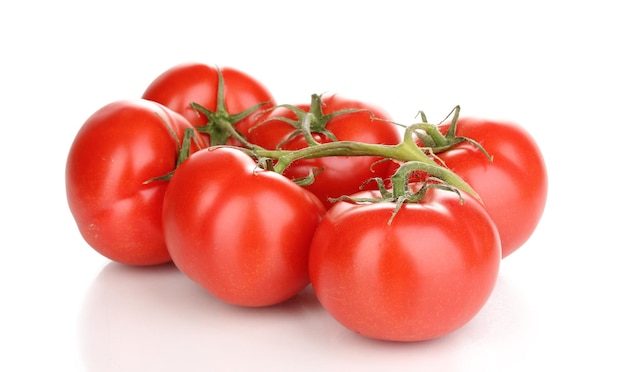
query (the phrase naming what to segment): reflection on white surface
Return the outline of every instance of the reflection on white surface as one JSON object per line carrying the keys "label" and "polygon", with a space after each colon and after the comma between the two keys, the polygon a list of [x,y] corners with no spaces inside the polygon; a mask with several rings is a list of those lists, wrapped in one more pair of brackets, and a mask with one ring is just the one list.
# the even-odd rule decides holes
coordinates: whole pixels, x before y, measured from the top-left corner
{"label": "reflection on white surface", "polygon": [[371,340],[355,334],[338,324],[319,304],[310,287],[288,302],[269,308],[242,308],[226,304],[214,298],[189,280],[172,265],[145,268],[129,267],[110,262],[102,271],[92,285],[85,300],[79,329],[81,353],[88,371],[170,371],[305,370],[342,371],[356,369],[363,371],[378,371],[389,368],[411,367],[429,371],[497,370],[501,363],[511,366],[510,358],[521,360],[533,334],[531,320],[523,298],[512,284],[501,276],[489,302],[471,322],[453,334],[434,340],[416,343],[396,343]]}

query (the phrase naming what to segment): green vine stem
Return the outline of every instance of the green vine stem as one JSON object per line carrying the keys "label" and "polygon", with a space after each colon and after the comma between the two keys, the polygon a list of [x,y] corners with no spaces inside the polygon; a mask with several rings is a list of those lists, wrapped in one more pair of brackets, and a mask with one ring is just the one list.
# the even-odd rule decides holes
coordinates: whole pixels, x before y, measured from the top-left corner
{"label": "green vine stem", "polygon": [[331,156],[374,156],[404,162],[413,162],[415,169],[423,171],[458,189],[462,190],[480,200],[478,194],[461,178],[449,169],[438,164],[432,159],[415,143],[412,132],[419,127],[409,126],[405,131],[402,141],[396,145],[371,144],[351,141],[339,141],[320,144],[313,144],[309,147],[294,151],[280,150],[268,150],[255,146],[249,149],[242,149],[258,159],[265,159],[269,158],[277,160],[273,166],[273,171],[282,174],[287,167],[295,161],[305,159],[310,159]]}
{"label": "green vine stem", "polygon": [[[309,146],[299,150],[266,149],[250,142],[236,130],[235,123],[250,115],[268,103],[261,103],[239,113],[232,115],[227,112],[224,103],[224,82],[220,71],[219,77],[217,107],[215,113],[195,103],[190,103],[193,108],[208,118],[207,125],[196,128],[199,132],[209,134],[211,138],[211,146],[225,146],[226,141],[230,136],[245,146],[236,148],[255,158],[265,168],[281,174],[295,161],[333,156],[373,156],[403,164],[391,179],[393,191],[392,197],[402,201],[417,200],[415,196],[407,197],[408,176],[404,173],[422,171],[437,180],[434,187],[461,190],[481,201],[480,196],[461,178],[449,169],[433,160],[432,155],[449,149],[461,142],[468,141],[477,146],[488,156],[487,152],[472,139],[456,136],[456,126],[459,115],[460,107],[456,106],[446,118],[452,116],[448,132],[444,135],[439,130],[438,125],[428,123],[425,113],[420,112],[421,122],[406,126],[402,141],[395,145],[374,144],[351,141],[338,141],[331,132],[327,134],[333,141],[326,143],[321,143],[315,140],[313,133],[325,133],[325,125],[332,117],[360,110],[346,109],[326,115],[322,112],[320,95],[313,94],[310,109],[308,113],[294,106],[286,105],[275,107],[286,107],[293,110],[299,120],[283,119],[295,127],[295,134],[302,134]],[[178,164],[187,158],[191,132],[186,132],[178,159]],[[312,171],[305,181],[313,183],[316,173]],[[415,142],[415,136],[421,140],[423,148]],[[156,179],[170,179],[171,173]],[[375,180],[382,186],[382,179]]]}

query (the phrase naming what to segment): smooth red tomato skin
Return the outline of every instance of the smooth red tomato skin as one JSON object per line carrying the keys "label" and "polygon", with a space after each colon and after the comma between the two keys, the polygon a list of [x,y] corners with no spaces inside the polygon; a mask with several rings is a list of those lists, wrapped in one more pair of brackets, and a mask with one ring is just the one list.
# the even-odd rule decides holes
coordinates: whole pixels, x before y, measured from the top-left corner
{"label": "smooth red tomato skin", "polygon": [[[546,203],[548,190],[548,179],[546,166],[541,152],[536,142],[524,128],[514,123],[473,118],[460,118],[457,123],[457,135],[471,138],[480,143],[493,158],[493,163],[475,146],[469,143],[462,143],[449,151],[438,154],[441,160],[454,172],[464,179],[479,194],[498,229],[502,240],[503,257],[506,257],[523,245],[533,233],[540,220]],[[441,133],[447,133],[448,124],[440,126]]]}
{"label": "smooth red tomato skin", "polygon": [[[101,254],[114,261],[132,265],[151,265],[169,262],[170,258],[165,245],[161,224],[161,208],[167,182],[158,180],[144,185],[147,180],[167,174],[175,168],[178,152],[178,144],[164,123],[166,123],[182,141],[185,128],[191,128],[189,122],[178,114],[157,103],[143,100],[121,100],[106,105],[90,116],[79,130],[69,151],[66,166],[66,193],[69,206],[80,232],[88,244]],[[198,151],[197,147],[193,144],[191,151]],[[198,139],[200,145],[204,146],[203,140]]]}
{"label": "smooth red tomato skin", "polygon": [[213,148],[193,154],[177,171],[171,180],[164,200],[163,215],[166,242],[174,263],[186,275],[220,300],[240,306],[268,306],[282,302],[294,296],[309,284],[308,269],[308,258],[309,246],[313,233],[325,211],[320,201],[310,193],[279,174],[259,169],[253,160],[242,152],[231,148]]}
{"label": "smooth red tomato skin", "polygon": [[[306,177],[312,169],[325,169],[315,177],[315,182],[304,187],[312,192],[329,208],[333,204],[328,199],[352,194],[359,191],[362,185],[372,178],[383,177],[388,173],[390,162],[375,163],[381,158],[370,156],[343,157],[339,156],[294,161],[285,171],[284,176],[294,179]],[[400,134],[390,115],[383,109],[373,104],[347,98],[337,94],[322,96],[322,108],[324,115],[343,110],[356,109],[361,111],[339,115],[329,121],[325,129],[331,132],[341,141],[355,141],[367,143],[394,145],[400,142]],[[291,125],[279,120],[271,120],[278,117],[284,117],[295,119],[295,115],[287,109],[279,108],[274,110],[265,118],[263,123],[250,131],[249,140],[265,148],[272,149],[283,143],[281,148],[288,150],[297,150],[308,146],[303,136],[299,134],[289,141],[282,143],[295,131]],[[313,133],[316,140],[321,143],[331,142],[331,138],[319,133]],[[298,105],[296,106],[308,112],[310,105]],[[377,185],[372,182],[363,189],[374,189]]]}
{"label": "smooth red tomato skin", "polygon": [[[218,88],[218,71],[216,67],[200,63],[190,62],[177,65],[165,71],[152,82],[144,92],[142,98],[156,101],[181,114],[196,127],[204,126],[207,122],[207,118],[203,115],[196,112],[189,104],[196,103],[214,112],[217,108]],[[224,81],[224,101],[226,110],[230,115],[240,113],[258,104],[267,102],[269,104],[234,125],[245,137],[249,128],[256,124],[257,116],[262,110],[275,105],[274,98],[266,87],[253,77],[239,70],[228,67],[220,68]],[[237,141],[232,140],[228,143],[240,145]]]}
{"label": "smooth red tomato skin", "polygon": [[[418,341],[436,338],[455,331],[475,316],[488,299],[495,285],[499,269],[501,246],[495,226],[482,206],[468,195],[462,205],[455,193],[441,190],[430,190],[423,202],[404,205],[389,226],[387,223],[395,207],[395,203],[379,203],[362,205],[340,202],[328,211],[318,227],[311,245],[309,266],[312,286],[321,304],[338,321],[352,331],[371,338],[392,341]],[[358,195],[369,197],[380,194],[375,191],[366,191]]]}

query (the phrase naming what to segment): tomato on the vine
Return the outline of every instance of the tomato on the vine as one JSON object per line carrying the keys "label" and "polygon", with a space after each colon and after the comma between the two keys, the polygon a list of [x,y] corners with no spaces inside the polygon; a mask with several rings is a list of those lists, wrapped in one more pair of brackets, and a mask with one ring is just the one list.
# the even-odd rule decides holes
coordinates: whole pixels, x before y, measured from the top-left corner
{"label": "tomato on the vine", "polygon": [[[328,211],[320,223],[312,241],[309,262],[309,269],[312,286],[322,306],[340,323],[352,331],[371,338],[395,341],[416,341],[436,338],[455,331],[474,317],[487,301],[496,283],[501,257],[500,241],[494,224],[481,204],[475,198],[465,195],[462,203],[456,193],[438,189],[429,189],[420,202],[403,204],[391,222],[390,218],[396,208],[396,203],[390,201],[367,203],[339,202]],[[362,191],[352,197],[380,198],[380,191]]]}
{"label": "tomato on the vine", "polygon": [[[168,182],[154,179],[166,175],[175,169],[186,129],[195,132],[190,123],[179,114],[155,102],[137,99],[116,101],[101,108],[88,118],[77,133],[69,152],[66,165],[66,193],[69,206],[80,232],[88,244],[101,254],[117,262],[134,265],[150,265],[170,262],[170,257],[165,245],[161,222],[162,201]],[[191,153],[206,145],[196,134],[196,142],[191,141],[189,149]]]}
{"label": "tomato on the vine", "polygon": [[313,233],[325,211],[321,203],[314,195],[278,173],[259,168],[255,161],[242,151],[227,147],[211,147],[190,156],[175,172],[165,195],[163,207],[163,223],[166,242],[174,264],[185,274],[217,298],[229,303],[244,306],[266,306],[276,304],[291,298],[308,285],[308,252]]}
{"label": "tomato on the vine", "polygon": [[[514,123],[473,118],[459,118],[456,125],[456,136],[469,138],[479,143],[493,159],[491,160],[476,146],[469,142],[463,142],[456,145],[450,150],[437,154],[443,163],[462,178],[478,193],[499,231],[502,242],[502,256],[506,257],[523,245],[533,233],[540,220],[546,203],[548,190],[548,179],[546,166],[541,152],[536,142],[524,128]],[[447,123],[439,127],[441,133],[446,134],[451,124]]]}
{"label": "tomato on the vine", "polygon": [[[219,127],[219,120],[225,120],[232,124],[245,138],[249,128],[255,125],[257,117],[263,110],[273,106],[275,102],[273,97],[267,88],[253,77],[239,70],[228,67],[219,68],[200,63],[189,62],[174,66],[165,71],[151,82],[143,94],[142,98],[158,102],[181,114],[197,128],[204,128],[208,131],[202,131],[207,143],[241,145],[236,139],[228,138],[228,133],[223,133]],[[192,102],[210,111],[209,117],[192,106]],[[220,88],[220,73],[223,79],[223,84]],[[221,137],[209,139],[212,135]]]}
{"label": "tomato on the vine", "polygon": [[[251,142],[267,149],[297,150],[309,146],[306,136],[293,125],[284,120],[301,120],[294,111],[294,107],[302,113],[306,112],[310,114],[308,120],[313,139],[319,143],[327,143],[334,140],[343,141],[356,141],[364,143],[394,145],[400,141],[400,134],[390,115],[383,109],[373,104],[347,98],[335,94],[321,96],[313,95],[311,103],[296,105],[292,107],[278,107],[273,110],[256,126],[250,130],[248,138]],[[326,207],[333,205],[328,199],[356,193],[364,183],[373,178],[386,176],[390,162],[377,163],[381,158],[370,156],[335,156],[312,159],[295,160],[283,173],[286,177],[293,179],[305,178],[316,171],[314,182],[304,187],[319,197]],[[366,185],[366,189],[375,188],[375,184]]]}

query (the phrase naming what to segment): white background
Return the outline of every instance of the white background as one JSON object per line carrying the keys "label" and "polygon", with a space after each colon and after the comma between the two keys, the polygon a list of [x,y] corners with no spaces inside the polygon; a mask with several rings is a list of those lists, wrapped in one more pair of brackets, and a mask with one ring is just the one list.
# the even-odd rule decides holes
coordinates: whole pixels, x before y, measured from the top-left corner
{"label": "white background", "polygon": [[[0,149],[1,153],[0,234],[2,247],[0,277],[0,370],[127,371],[325,370],[520,371],[538,370],[625,370],[623,337],[626,331],[624,296],[624,211],[626,195],[623,187],[625,76],[623,12],[617,1],[528,1],[513,3],[494,1],[367,1],[249,2],[230,1],[110,2],[33,1],[3,2],[0,6]],[[242,69],[266,84],[280,103],[305,103],[311,94],[332,91],[383,105],[399,122],[410,123],[420,109],[433,121],[441,119],[458,103],[463,114],[516,121],[529,129],[543,149],[550,177],[548,204],[536,233],[521,249],[503,261],[497,286],[489,302],[469,324],[451,335],[430,342],[403,344],[376,342],[354,335],[336,323],[307,290],[286,305],[271,309],[239,309],[215,301],[170,266],[153,269],[130,268],[110,263],[83,242],[67,208],[64,186],[65,157],[76,132],[90,114],[113,100],[140,96],[151,80],[170,66],[187,60]]]}

